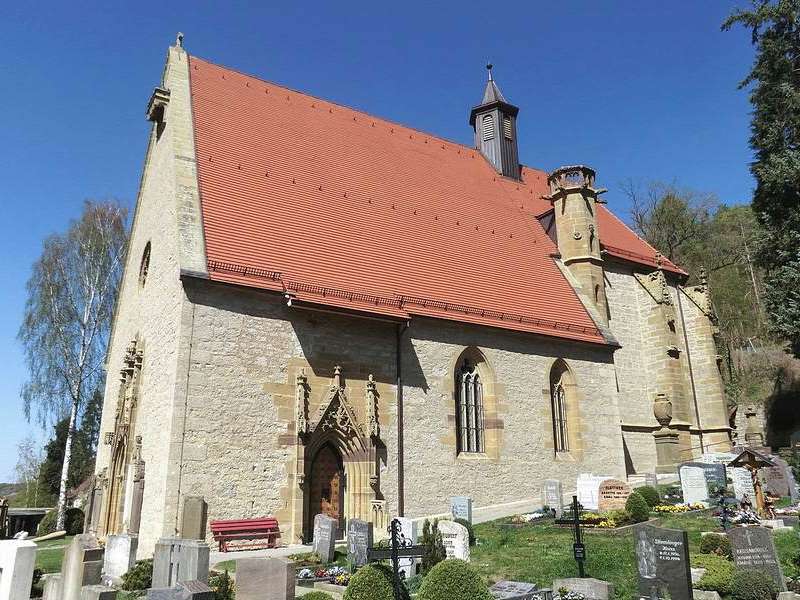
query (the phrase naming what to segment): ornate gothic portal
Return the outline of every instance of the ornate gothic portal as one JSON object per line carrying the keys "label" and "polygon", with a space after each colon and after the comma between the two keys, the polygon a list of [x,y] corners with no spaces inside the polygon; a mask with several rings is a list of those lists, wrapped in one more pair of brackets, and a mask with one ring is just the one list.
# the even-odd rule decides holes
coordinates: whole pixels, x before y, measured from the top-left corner
{"label": "ornate gothic portal", "polygon": [[92,516],[91,527],[100,536],[119,533],[138,533],[144,484],[144,462],[141,457],[142,437],[135,435],[139,380],[142,366],[142,350],[135,339],[128,347],[120,375],[120,386],[113,431],[105,432],[103,442],[111,447],[110,464],[97,475],[92,501]]}
{"label": "ornate gothic portal", "polygon": [[[295,478],[297,482],[294,498],[294,513],[302,525],[302,536],[307,540],[311,540],[314,518],[319,512],[337,518],[342,532],[348,519],[355,518],[374,522],[376,528],[386,525],[380,521],[385,511],[375,509],[383,507],[378,470],[376,449],[381,442],[377,405],[377,389],[371,374],[366,386],[366,427],[358,421],[355,408],[347,396],[342,379],[341,367],[336,366],[334,378],[317,409],[309,411],[309,387],[304,373],[297,374],[297,409],[296,416],[298,440]],[[300,523],[296,522],[296,534],[300,534]]]}

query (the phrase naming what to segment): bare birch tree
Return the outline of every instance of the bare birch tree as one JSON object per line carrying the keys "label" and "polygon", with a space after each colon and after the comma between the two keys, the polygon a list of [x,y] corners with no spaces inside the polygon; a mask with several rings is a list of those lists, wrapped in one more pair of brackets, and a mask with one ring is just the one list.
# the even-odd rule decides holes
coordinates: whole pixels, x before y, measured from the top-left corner
{"label": "bare birch tree", "polygon": [[28,436],[17,444],[18,458],[15,467],[18,482],[25,485],[25,506],[38,507],[39,476],[43,459],[43,453],[41,447],[32,436]]}
{"label": "bare birch tree", "polygon": [[57,529],[63,529],[67,480],[75,431],[83,409],[92,392],[100,387],[104,378],[103,365],[114,306],[120,282],[126,241],[126,210],[117,204],[86,201],[81,217],[71,223],[65,234],[52,234],[44,242],[42,255],[34,264],[27,286],[27,300],[23,320],[18,335],[25,351],[29,377],[22,389],[25,413],[29,420],[34,412],[43,425],[67,416],[69,424],[59,489]]}

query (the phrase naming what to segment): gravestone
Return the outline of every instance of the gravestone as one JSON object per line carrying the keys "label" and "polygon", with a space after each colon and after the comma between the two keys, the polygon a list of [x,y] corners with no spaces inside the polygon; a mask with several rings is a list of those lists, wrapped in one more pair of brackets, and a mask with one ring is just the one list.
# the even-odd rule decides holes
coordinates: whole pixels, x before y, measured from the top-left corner
{"label": "gravestone", "polygon": [[[416,544],[421,526],[418,522],[406,517],[396,517],[395,519],[400,523],[400,532],[405,543]],[[404,574],[404,578],[407,579],[417,574],[420,560],[415,557],[405,557],[399,560],[400,571]]]}
{"label": "gravestone", "polygon": [[770,576],[778,586],[778,590],[785,591],[786,586],[777,555],[771,531],[765,528],[757,527],[737,527],[727,531],[731,543],[734,561],[736,566],[744,570],[762,571]]}
{"label": "gravestone", "polygon": [[563,514],[563,491],[561,481],[552,479],[546,479],[543,484],[542,496],[543,504],[544,505],[555,511],[556,518],[561,518]]}
{"label": "gravestone", "polygon": [[42,596],[43,600],[62,600],[62,577],[60,573],[56,573],[54,574],[48,574],[43,577],[43,594]]}
{"label": "gravestone", "polygon": [[582,578],[563,578],[554,580],[552,588],[555,592],[563,587],[570,591],[580,593],[588,600],[609,600],[614,597],[614,587],[612,583],[598,579],[586,577]]}
{"label": "gravestone", "polygon": [[708,488],[704,469],[694,466],[680,466],[679,471],[684,504],[687,504],[707,502],[709,497]]}
{"label": "gravestone", "polygon": [[347,525],[347,547],[348,561],[355,567],[359,567],[368,563],[368,548],[373,547],[373,535],[372,524],[358,519],[349,519]]}
{"label": "gravestone", "polygon": [[727,467],[732,480],[735,499],[742,500],[746,495],[750,500],[751,502],[755,502],[755,492],[751,474],[745,467]]}
{"label": "gravestone", "polygon": [[154,588],[167,588],[181,582],[192,581],[208,582],[210,548],[205,542],[174,537],[162,538],[156,543],[153,558],[153,567],[152,584]]}
{"label": "gravestone", "polygon": [[602,482],[607,479],[611,479],[611,477],[597,476],[590,474],[579,474],[576,483],[578,502],[587,510],[598,510],[599,491],[599,487]]}
{"label": "gravestone", "polygon": [[108,586],[117,586],[121,583],[122,577],[135,563],[138,544],[138,535],[133,535],[122,534],[120,535],[108,535],[106,539],[106,543],[101,581],[102,584]]}
{"label": "gravestone", "polygon": [[709,452],[702,455],[700,462],[705,463],[729,465],[728,464],[737,458],[738,453],[726,452]]}
{"label": "gravestone", "polygon": [[283,558],[246,558],[236,560],[236,600],[294,600],[296,573],[293,563]]}
{"label": "gravestone", "polygon": [[692,583],[689,556],[688,534],[684,531],[660,528],[653,526],[640,526],[635,533],[635,550],[638,570],[639,596],[646,598],[669,598],[673,600],[692,600]]}
{"label": "gravestone", "polygon": [[[727,483],[725,464],[719,463],[691,462],[684,462],[680,467],[697,467],[703,469],[706,479],[707,486],[722,487],[726,487]],[[680,476],[681,470],[679,467],[679,474]]]}
{"label": "gravestone", "polygon": [[61,600],[80,600],[82,586],[100,584],[104,555],[103,549],[99,546],[97,538],[92,534],[80,534],[75,536],[65,552],[61,572]]}
{"label": "gravestone", "polygon": [[208,506],[203,497],[199,496],[188,496],[184,500],[180,532],[178,537],[189,539],[205,540],[206,534],[207,510]]}
{"label": "gravestone", "polygon": [[658,486],[658,479],[656,473],[646,472],[648,473],[644,473],[645,483],[647,486],[654,487]]}
{"label": "gravestone", "polygon": [[624,509],[627,500],[631,493],[631,487],[625,482],[615,479],[607,479],[600,483],[598,490],[598,510],[604,511]]}
{"label": "gravestone", "polygon": [[314,517],[313,538],[313,552],[319,556],[322,563],[326,564],[334,560],[335,537],[339,521],[324,514],[320,513]]}
{"label": "gravestone", "polygon": [[470,562],[470,554],[468,530],[463,525],[451,521],[443,520],[438,522],[438,528],[441,534],[446,553],[448,559],[454,558]]}
{"label": "gravestone", "polygon": [[489,590],[493,597],[502,600],[533,600],[538,598],[537,589],[537,585],[528,582],[508,581],[503,580],[494,584]]}
{"label": "gravestone", "polygon": [[147,600],[214,600],[214,593],[207,584],[206,582],[190,580],[179,583],[172,587],[164,588],[152,588],[147,591]]}
{"label": "gravestone", "polygon": [[451,514],[454,519],[463,519],[472,524],[473,501],[471,497],[458,496],[451,498],[450,506]]}
{"label": "gravestone", "polygon": [[81,600],[115,600],[117,596],[117,590],[111,587],[103,585],[90,585],[88,586],[83,586],[81,590]]}
{"label": "gravestone", "polygon": [[36,558],[36,544],[29,540],[6,540],[0,542],[0,599],[7,600],[29,600],[30,592]]}

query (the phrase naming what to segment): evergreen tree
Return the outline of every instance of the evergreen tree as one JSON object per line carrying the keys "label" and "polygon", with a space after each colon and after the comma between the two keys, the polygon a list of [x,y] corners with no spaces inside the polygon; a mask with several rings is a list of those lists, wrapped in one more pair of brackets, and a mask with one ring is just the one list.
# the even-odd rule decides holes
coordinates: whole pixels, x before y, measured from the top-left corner
{"label": "evergreen tree", "polygon": [[800,356],[800,0],[756,0],[750,10],[737,10],[722,24],[723,31],[740,24],[751,31],[756,53],[753,67],[740,87],[750,87],[750,100],[753,107],[750,144],[756,156],[751,168],[756,184],[752,205],[765,232],[757,251],[757,258],[766,271],[764,304],[774,332],[789,342],[795,355]]}

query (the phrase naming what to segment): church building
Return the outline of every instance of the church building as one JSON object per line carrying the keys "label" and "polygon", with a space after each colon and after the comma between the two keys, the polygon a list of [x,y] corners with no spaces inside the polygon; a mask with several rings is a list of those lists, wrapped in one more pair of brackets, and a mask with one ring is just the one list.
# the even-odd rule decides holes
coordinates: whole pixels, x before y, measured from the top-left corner
{"label": "church building", "polygon": [[503,96],[490,68],[480,103],[453,116],[473,128],[474,144],[463,145],[191,56],[178,37],[145,112],[152,125],[107,359],[107,379],[90,523],[99,536],[124,532],[139,534],[139,557],[150,555],[157,539],[179,531],[183,501],[201,495],[208,504],[208,519],[243,519],[271,515],[279,521],[285,544],[309,539],[315,514],[371,521],[380,532],[394,515],[417,517],[447,512],[450,496],[472,496],[477,511],[514,512],[515,503],[538,500],[544,479],[558,478],[571,491],[580,472],[628,479],[647,473],[674,473],[678,462],[730,447],[730,430],[714,341],[715,320],[706,283],[686,287],[687,273],[658,254],[611,212],[593,169],[581,165],[542,170],[519,163],[517,121],[526,114]]}

